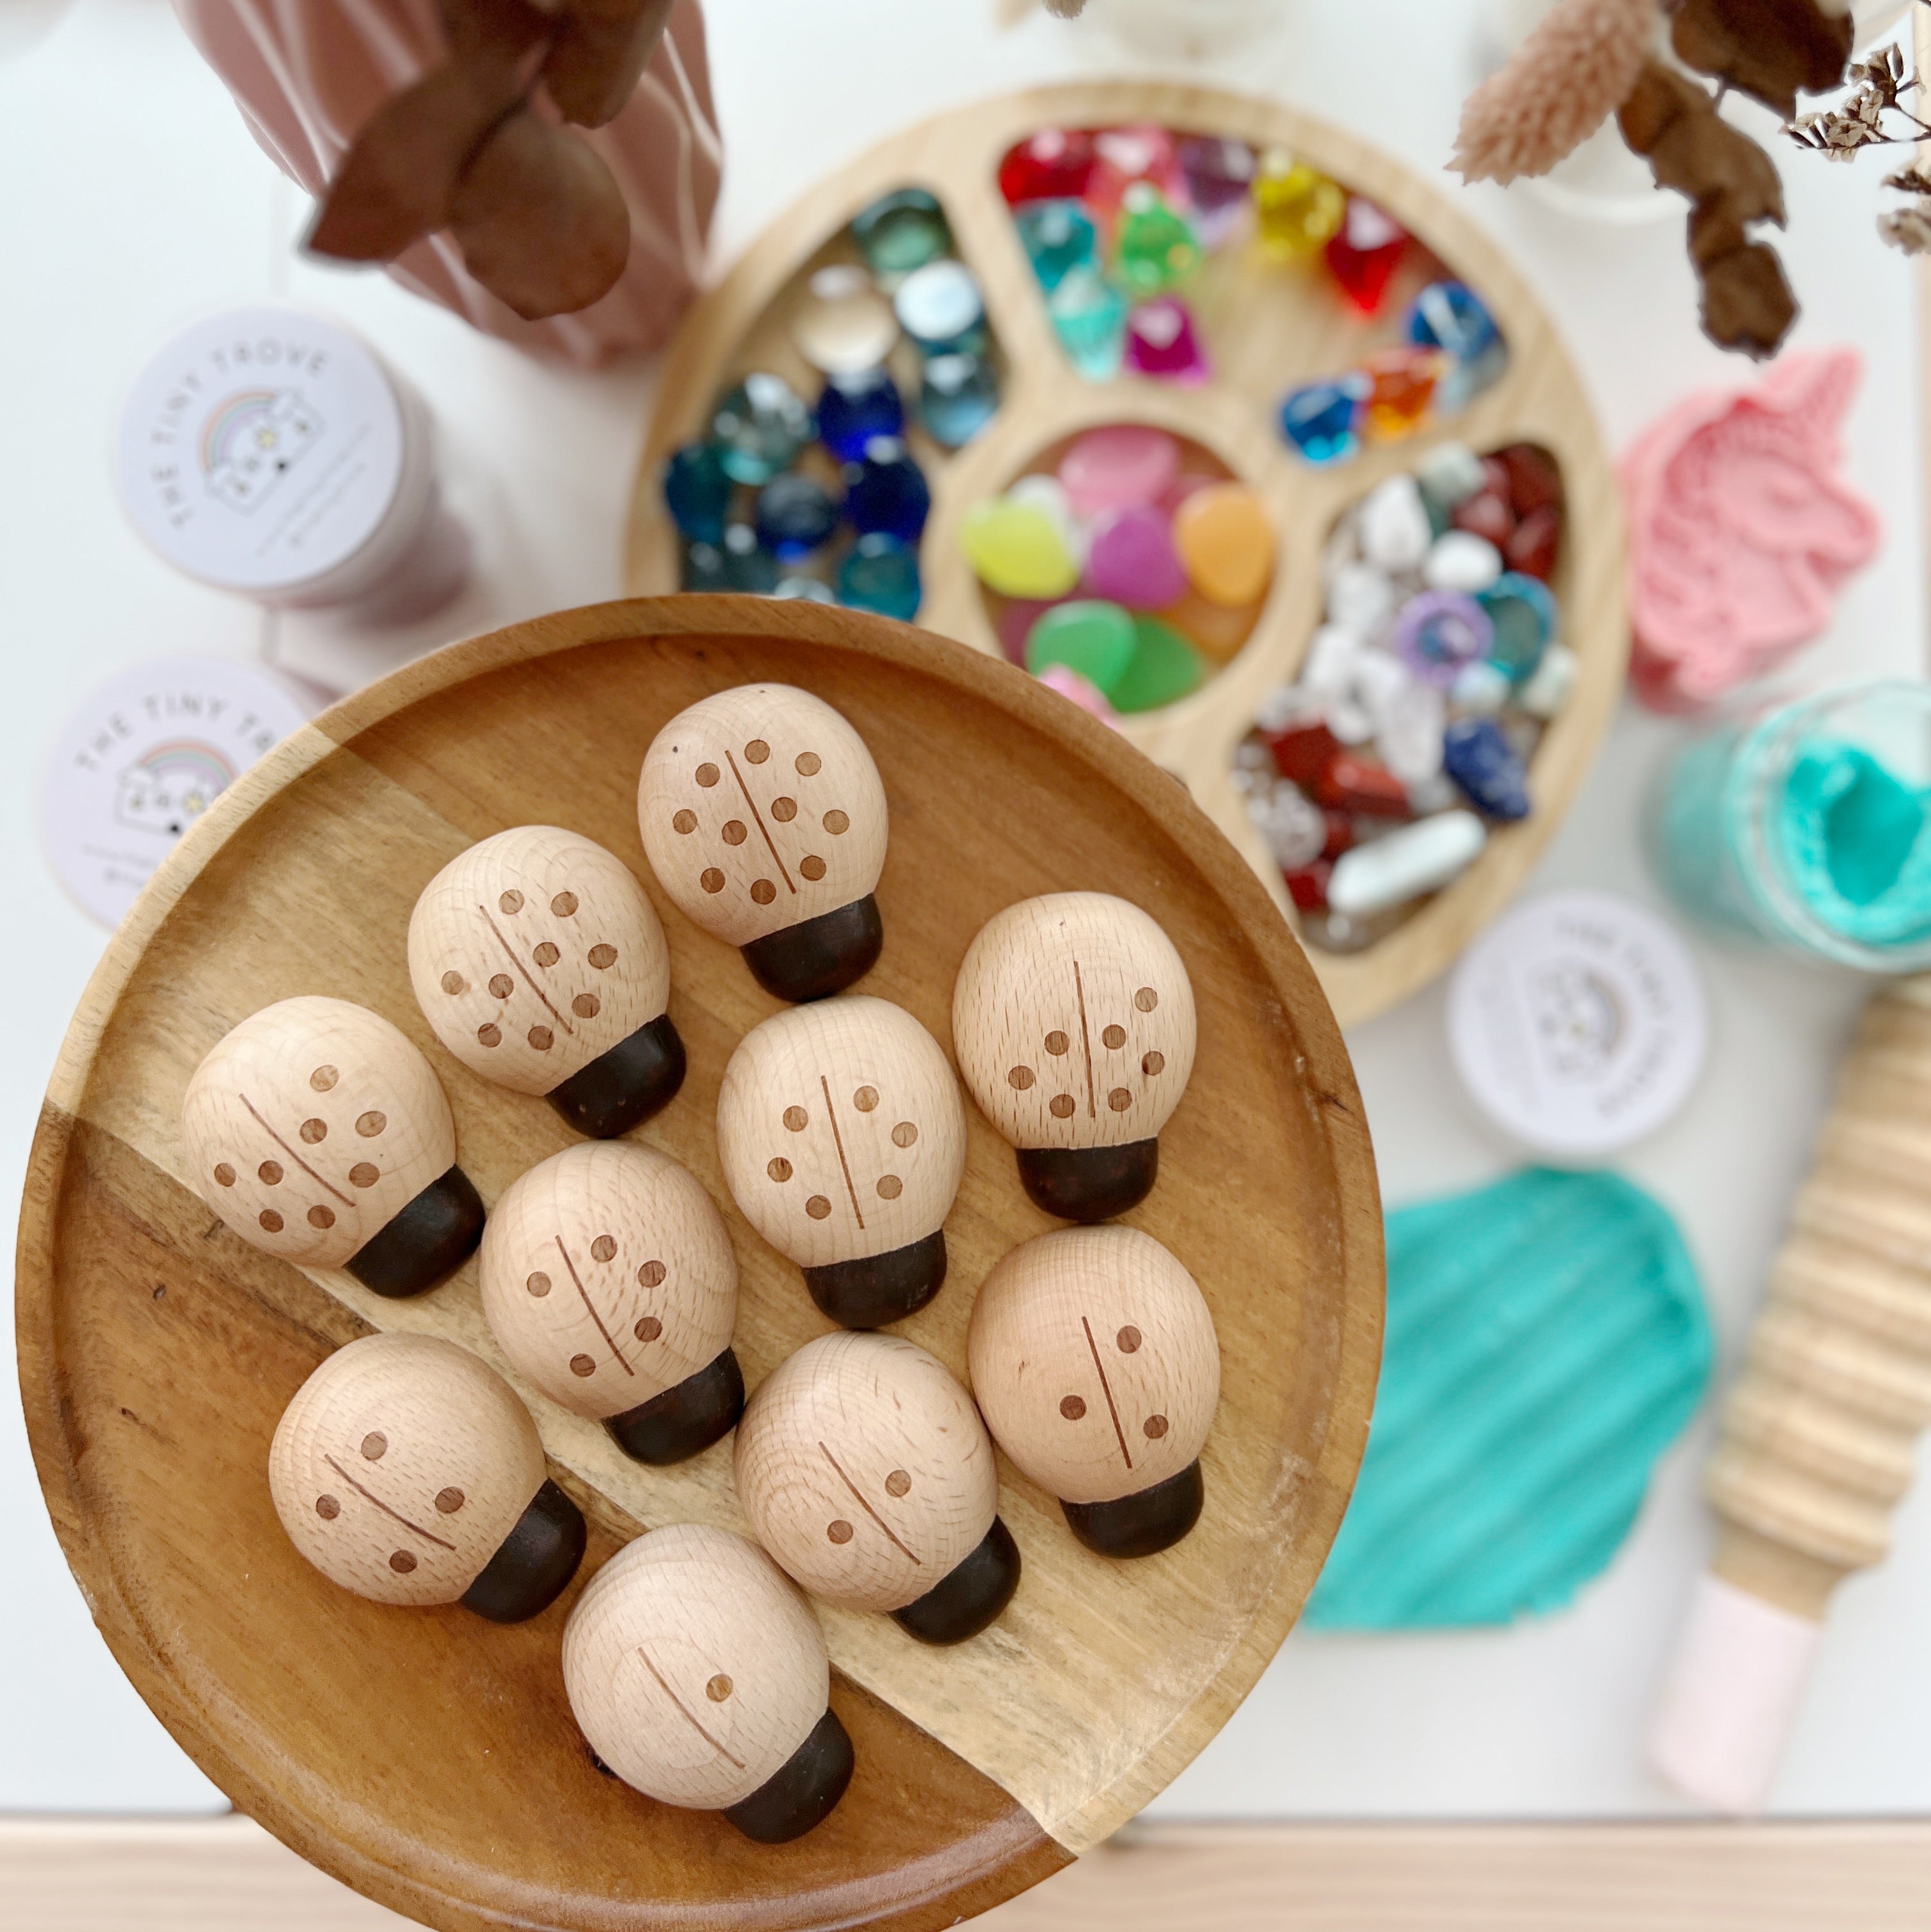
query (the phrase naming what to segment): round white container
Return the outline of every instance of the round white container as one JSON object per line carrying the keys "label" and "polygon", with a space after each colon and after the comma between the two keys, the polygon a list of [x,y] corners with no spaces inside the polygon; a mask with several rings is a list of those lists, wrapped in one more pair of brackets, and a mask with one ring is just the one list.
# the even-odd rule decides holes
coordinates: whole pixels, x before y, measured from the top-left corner
{"label": "round white container", "polygon": [[163,558],[189,576],[269,606],[343,609],[373,622],[402,622],[425,615],[455,595],[469,574],[467,538],[441,507],[435,472],[434,422],[419,394],[356,335],[323,316],[278,304],[224,311],[194,322],[160,350],[136,378],[122,412],[116,468],[120,499],[138,532]]}
{"label": "round white container", "polygon": [[1515,1145],[1557,1163],[1593,1164],[1659,1130],[1687,1100],[1707,1058],[1710,1027],[1702,982],[1690,952],[1673,928],[1641,904],[1604,892],[1579,890],[1549,893],[1524,902],[1495,922],[1462,956],[1449,984],[1447,1022],[1451,1058],[1475,1106]]}

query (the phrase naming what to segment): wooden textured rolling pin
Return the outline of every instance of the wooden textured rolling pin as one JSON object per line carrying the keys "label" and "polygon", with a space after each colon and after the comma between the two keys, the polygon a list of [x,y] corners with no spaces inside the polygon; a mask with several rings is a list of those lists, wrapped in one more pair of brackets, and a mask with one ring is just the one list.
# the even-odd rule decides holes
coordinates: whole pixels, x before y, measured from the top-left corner
{"label": "wooden textured rolling pin", "polygon": [[1756,1810],[1768,1795],[1816,1648],[1830,1594],[1845,1576],[1880,1561],[1890,1544],[1890,1516],[1911,1480],[1916,1436],[1931,1418],[1931,975],[1897,982],[1870,1001],[1848,1056],[1809,1174],[1800,1192],[1705,1480],[1720,1522],[1711,1570],[1701,1581],[1651,1731],[1650,1754],[1661,1774],[1690,1796],[1732,1812]]}

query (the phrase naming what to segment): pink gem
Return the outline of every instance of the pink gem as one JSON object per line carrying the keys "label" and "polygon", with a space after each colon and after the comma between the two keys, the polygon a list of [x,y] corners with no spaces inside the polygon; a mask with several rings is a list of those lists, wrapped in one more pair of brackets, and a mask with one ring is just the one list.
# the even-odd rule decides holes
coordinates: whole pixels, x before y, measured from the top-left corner
{"label": "pink gem", "polygon": [[1156,428],[1122,424],[1094,429],[1079,436],[1061,459],[1057,473],[1075,516],[1087,519],[1105,511],[1140,507],[1155,503],[1172,484],[1179,471],[1180,451],[1173,436]]}
{"label": "pink gem", "polygon": [[1089,551],[1083,583],[1090,595],[1139,610],[1157,610],[1176,602],[1186,592],[1188,581],[1173,541],[1170,520],[1164,513],[1151,507],[1124,509],[1102,521],[1096,528]]}
{"label": "pink gem", "polygon": [[1106,129],[1094,136],[1095,162],[1083,196],[1091,211],[1110,220],[1118,213],[1127,188],[1139,180],[1150,182],[1170,205],[1184,209],[1191,206],[1188,190],[1173,136],[1166,128],[1152,125],[1131,125]]}
{"label": "pink gem", "polygon": [[1137,373],[1192,386],[1204,382],[1211,373],[1209,362],[1200,346],[1192,318],[1185,303],[1173,296],[1161,296],[1140,304],[1128,316],[1124,353],[1125,365]]}
{"label": "pink gem", "polygon": [[1039,674],[1038,681],[1053,690],[1092,716],[1111,725],[1117,725],[1118,715],[1102,692],[1089,680],[1064,665],[1053,664]]}

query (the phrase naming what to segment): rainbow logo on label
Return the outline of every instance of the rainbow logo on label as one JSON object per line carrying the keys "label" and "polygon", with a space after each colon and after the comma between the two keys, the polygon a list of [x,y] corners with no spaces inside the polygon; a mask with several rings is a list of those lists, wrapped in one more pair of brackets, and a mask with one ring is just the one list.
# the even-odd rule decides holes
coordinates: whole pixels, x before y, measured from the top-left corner
{"label": "rainbow logo on label", "polygon": [[156,746],[120,773],[114,808],[115,819],[122,824],[171,839],[177,838],[237,776],[237,768],[218,750],[200,740],[176,740]]}
{"label": "rainbow logo on label", "polygon": [[325,425],[296,389],[242,391],[224,399],[206,418],[201,438],[201,460],[211,494],[242,514],[253,512],[297,460],[318,441]]}

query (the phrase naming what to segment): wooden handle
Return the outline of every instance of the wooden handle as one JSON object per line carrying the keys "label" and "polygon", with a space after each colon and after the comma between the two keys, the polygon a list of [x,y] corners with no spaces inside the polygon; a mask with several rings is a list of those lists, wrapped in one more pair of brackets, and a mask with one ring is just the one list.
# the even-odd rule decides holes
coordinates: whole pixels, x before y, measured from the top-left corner
{"label": "wooden handle", "polygon": [[470,848],[442,869],[425,888],[410,916],[408,964],[416,999],[437,1038],[459,1061],[484,1078],[518,1093],[545,1095],[666,1011],[671,980],[668,951],[658,916],[635,877],[615,855],[581,835],[545,825],[507,830]]}
{"label": "wooden handle", "polygon": [[482,1304],[493,1334],[515,1369],[566,1409],[599,1420],[633,1409],[709,1366],[731,1342],[739,1277],[725,1224],[701,1185],[677,1161],[639,1143],[589,1142],[566,1150],[522,1174],[501,1196],[485,1228],[479,1264]]}
{"label": "wooden handle", "polygon": [[356,1594],[387,1604],[422,1606],[461,1600],[503,1545],[545,1480],[545,1459],[533,1421],[513,1390],[482,1360],[452,1342],[431,1336],[389,1332],[361,1337],[330,1355],[305,1382],[281,1419],[269,1453],[270,1488],[278,1514],[298,1550],[325,1576]]}
{"label": "wooden handle", "polygon": [[1715,1568],[1727,1581],[1799,1614],[1821,1619],[1830,1591],[1845,1574],[1878,1562],[1890,1547],[1891,1514],[1910,1482],[1916,1437],[1931,1418],[1931,976],[1898,982],[1869,1002],[1840,1074],[1837,1095],[1793,1214],[1705,1480],[1709,1498],[1723,1521]]}
{"label": "wooden handle", "polygon": [[992,1444],[970,1397],[938,1359],[907,1340],[877,1334],[825,1335],[793,1354],[761,1384],[737,1430],[734,1470],[737,1495],[760,1543],[793,1578],[817,1596],[879,1612],[899,1610],[934,1589],[981,1543],[994,1521],[998,1484]]}
{"label": "wooden handle", "polygon": [[785,685],[762,684],[730,688],[686,708],[659,732],[644,758],[638,789],[639,827],[645,850],[659,882],[680,910],[704,931],[739,946],[866,899],[878,883],[886,848],[888,816],[882,782],[863,739],[836,710],[808,693]]}
{"label": "wooden handle", "polygon": [[1179,1102],[1191,1072],[1197,1042],[1192,988],[1180,956],[1156,921],[1137,906],[1107,894],[1074,892],[1044,896],[1008,907],[983,927],[966,953],[955,984],[952,1027],[962,1077],[983,1112],[1011,1145],[1020,1148],[1089,1149],[1155,1138]]}

